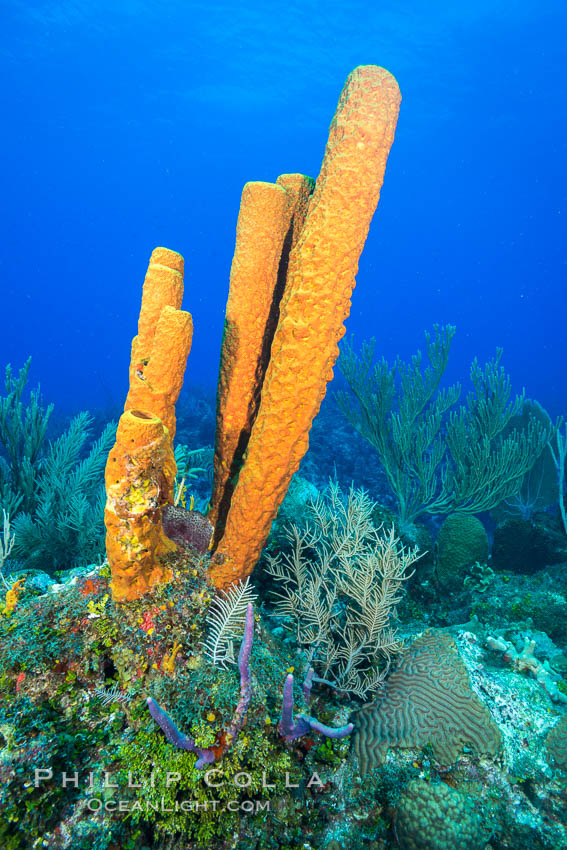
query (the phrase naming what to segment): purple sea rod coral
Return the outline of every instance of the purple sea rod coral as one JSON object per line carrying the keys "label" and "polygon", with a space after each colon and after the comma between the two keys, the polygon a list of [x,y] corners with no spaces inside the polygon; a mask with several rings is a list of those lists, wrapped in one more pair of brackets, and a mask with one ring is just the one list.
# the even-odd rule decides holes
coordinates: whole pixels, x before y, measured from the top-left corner
{"label": "purple sea rod coral", "polygon": [[[318,732],[329,738],[340,738],[345,737],[351,733],[354,727],[351,722],[344,726],[335,728],[327,726],[314,718],[300,713],[294,720],[293,713],[293,675],[289,674],[286,678],[283,691],[283,702],[281,718],[277,729],[288,743],[311,732]],[[304,686],[304,692],[310,693],[310,671],[306,680],[309,684]]]}
{"label": "purple sea rod coral", "polygon": [[193,738],[187,736],[178,730],[170,716],[150,696],[147,700],[148,708],[152,716],[164,733],[168,741],[177,747],[193,752],[199,756],[195,764],[195,769],[202,769],[205,765],[215,763],[233,742],[244,724],[251,694],[250,671],[249,660],[253,642],[254,620],[252,603],[248,603],[244,633],[238,658],[241,686],[241,695],[230,725],[222,736],[222,744],[216,747],[202,748],[197,746]]}

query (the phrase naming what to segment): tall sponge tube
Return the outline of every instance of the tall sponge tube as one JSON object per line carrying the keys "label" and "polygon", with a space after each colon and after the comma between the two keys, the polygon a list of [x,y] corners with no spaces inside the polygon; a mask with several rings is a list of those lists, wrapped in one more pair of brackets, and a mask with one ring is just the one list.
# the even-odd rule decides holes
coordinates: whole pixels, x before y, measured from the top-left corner
{"label": "tall sponge tube", "polygon": [[217,394],[217,420],[214,463],[214,485],[208,517],[216,526],[223,502],[230,500],[230,481],[237,469],[248,440],[259,402],[260,391],[269,353],[266,337],[277,283],[280,258],[291,215],[291,196],[284,188],[273,183],[255,181],[244,184],[237,225],[236,245],[231,267],[229,293],[226,309]]}
{"label": "tall sponge tube", "polygon": [[308,447],[308,433],[324,397],[338,353],[338,342],[345,333],[344,320],[348,316],[358,263],[379,198],[387,160],[394,136],[401,98],[397,83],[389,72],[376,66],[359,66],[349,75],[332,122],[321,171],[308,207],[307,218],[290,257],[286,284],[262,392],[261,404],[252,431],[245,460],[233,494],[223,536],[214,555],[210,578],[221,589],[250,573],[258,559],[290,481]]}
{"label": "tall sponge tube", "polygon": [[132,342],[131,358],[129,374],[129,389],[124,410],[138,409],[147,410],[160,417],[170,433],[171,441],[175,435],[175,405],[181,389],[188,356],[191,348],[193,327],[191,314],[179,309],[182,302],[184,261],[180,254],[165,248],[156,248],[152,253],[144,283],[137,335]]}
{"label": "tall sponge tube", "polygon": [[208,517],[215,526],[215,540],[220,539],[233,491],[233,483],[240,470],[258,408],[273,338],[279,316],[280,303],[285,283],[290,249],[297,239],[304,220],[309,197],[315,182],[301,174],[280,175],[276,183],[248,182],[243,189],[237,227],[236,244],[231,271],[219,373],[213,490]]}
{"label": "tall sponge tube", "polygon": [[164,533],[161,516],[163,506],[173,501],[173,485],[176,469],[172,443],[175,430],[175,405],[181,389],[192,337],[192,320],[190,314],[180,309],[183,296],[183,257],[165,248],[157,248],[152,253],[144,283],[137,335],[132,342],[129,391],[117,431],[116,443],[108,457],[105,473],[107,498],[105,511],[106,547],[112,574],[112,593],[115,601],[131,601],[145,594],[156,584],[171,580],[171,571],[162,558],[177,547]]}

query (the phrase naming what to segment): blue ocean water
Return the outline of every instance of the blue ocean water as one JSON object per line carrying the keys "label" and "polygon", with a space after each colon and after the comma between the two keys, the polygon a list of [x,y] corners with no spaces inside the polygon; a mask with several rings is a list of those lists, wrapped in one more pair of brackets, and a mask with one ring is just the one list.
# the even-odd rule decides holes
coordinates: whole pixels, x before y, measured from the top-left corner
{"label": "blue ocean water", "polygon": [[423,331],[437,322],[457,325],[448,376],[463,379],[475,354],[484,363],[501,345],[514,388],[540,400],[553,416],[566,411],[564,389],[566,129],[565,4],[559,0],[363,2],[202,2],[2,0],[0,62],[4,121],[0,139],[3,174],[1,233],[2,324],[0,362],[18,367],[32,354],[31,384],[41,382],[44,398],[69,411],[124,403],[131,337],[135,334],[143,279],[151,249],[160,244],[183,253],[186,263],[184,308],[193,313],[195,332],[186,381],[214,390],[240,194],[246,180],[273,180],[284,171],[318,175],[330,121],[347,74],[358,64],[381,64],[396,76],[404,99],[380,201],[363,254],[347,327],[358,342],[375,335],[379,354],[406,357],[424,343]]}

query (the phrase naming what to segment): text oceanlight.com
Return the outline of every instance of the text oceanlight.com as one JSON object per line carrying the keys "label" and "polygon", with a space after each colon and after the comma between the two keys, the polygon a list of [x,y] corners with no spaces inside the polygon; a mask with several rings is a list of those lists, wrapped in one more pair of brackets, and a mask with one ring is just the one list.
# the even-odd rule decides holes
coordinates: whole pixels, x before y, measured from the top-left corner
{"label": "text oceanlight.com", "polygon": [[192,813],[207,811],[239,811],[249,813],[254,813],[270,811],[270,800],[230,800],[226,801],[212,800],[197,800],[167,801],[162,797],[159,801],[111,799],[104,802],[96,797],[88,800],[86,804],[89,811],[94,812],[102,810],[108,812],[129,813],[138,811],[147,813],[152,812],[183,812]]}

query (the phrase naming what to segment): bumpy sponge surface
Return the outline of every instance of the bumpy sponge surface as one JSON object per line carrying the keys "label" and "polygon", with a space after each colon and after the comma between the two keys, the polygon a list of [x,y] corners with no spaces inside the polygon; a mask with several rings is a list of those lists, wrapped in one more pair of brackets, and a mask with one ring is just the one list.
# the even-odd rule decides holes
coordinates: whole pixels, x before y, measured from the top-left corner
{"label": "bumpy sponge surface", "polygon": [[296,243],[303,226],[314,182],[311,178],[300,174],[288,174],[278,177],[277,183],[251,182],[245,185],[242,195],[237,227],[235,254],[232,263],[221,354],[217,400],[217,422],[215,443],[214,484],[208,516],[215,528],[215,543],[222,537],[236,478],[241,467],[257,412],[274,334],[279,317],[280,303],[286,280],[290,252]]}
{"label": "bumpy sponge surface", "polygon": [[117,429],[116,442],[109,455],[105,472],[107,499],[105,510],[106,550],[112,573],[112,592],[114,601],[131,601],[146,593],[154,584],[169,581],[172,572],[160,561],[163,556],[177,547],[164,533],[161,520],[161,507],[171,501],[176,466],[170,436],[160,419],[147,411],[126,411],[121,417]]}
{"label": "bumpy sponge surface", "polygon": [[291,479],[307,449],[309,431],[323,399],[338,355],[338,343],[344,332],[360,256],[379,197],[390,147],[393,141],[401,97],[397,83],[390,73],[376,66],[360,66],[351,73],[344,88],[331,127],[322,167],[308,208],[306,220],[290,256],[286,285],[263,387],[260,407],[254,424],[244,464],[233,495],[223,537],[216,553],[211,578],[219,588],[252,572]]}
{"label": "bumpy sponge surface", "polygon": [[175,407],[183,382],[184,374],[192,340],[192,317],[188,312],[180,310],[183,294],[183,257],[179,254],[166,248],[157,248],[152,253],[145,279],[138,325],[138,334],[132,341],[129,390],[124,410],[141,409],[160,417],[173,440],[176,426]]}
{"label": "bumpy sponge surface", "polygon": [[214,464],[215,468],[214,485],[209,516],[212,523],[216,524],[221,503],[231,497],[226,491],[230,479],[236,472],[248,440],[256,413],[273,331],[269,325],[277,285],[279,264],[292,212],[292,196],[279,184],[263,182],[248,182],[243,189],[237,226],[236,245],[232,263],[222,345],[217,398],[217,420]]}

